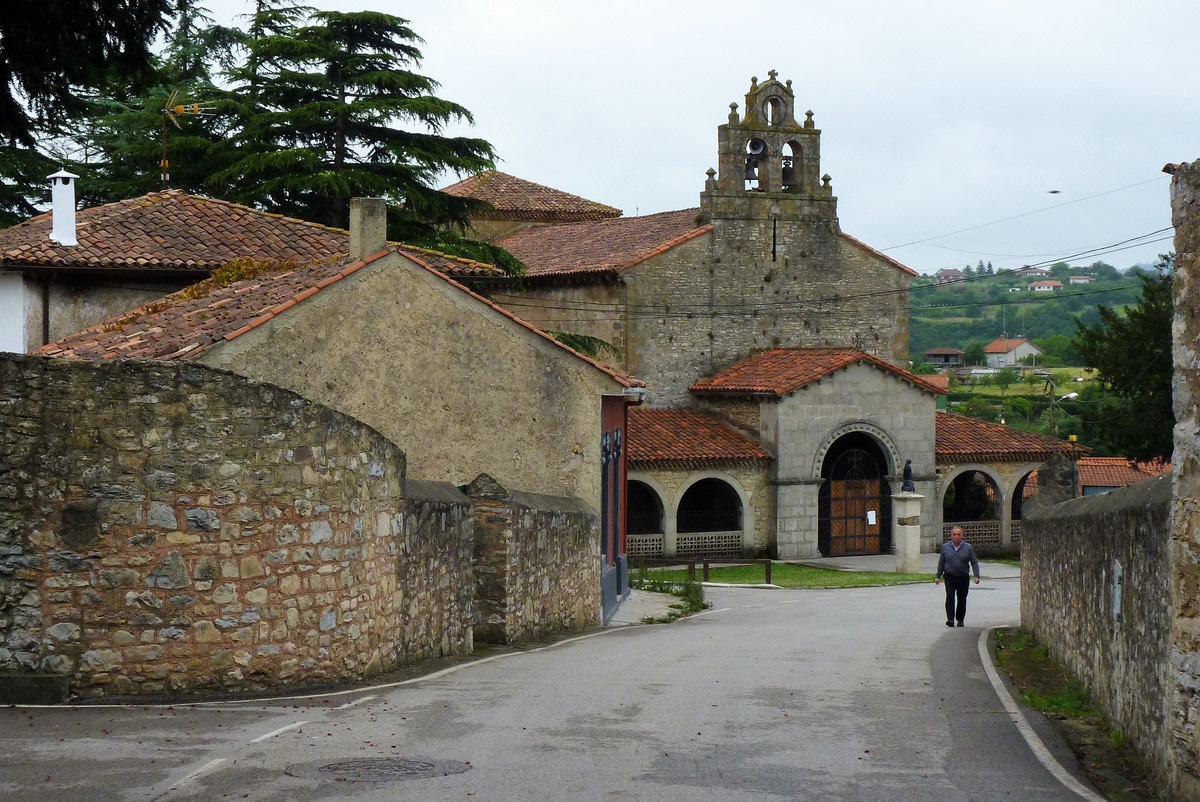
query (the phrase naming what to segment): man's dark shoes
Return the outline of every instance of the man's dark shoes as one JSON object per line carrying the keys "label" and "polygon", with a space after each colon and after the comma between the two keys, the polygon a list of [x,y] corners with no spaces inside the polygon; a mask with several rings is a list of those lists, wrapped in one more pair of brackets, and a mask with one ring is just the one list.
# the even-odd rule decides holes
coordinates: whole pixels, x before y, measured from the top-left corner
{"label": "man's dark shoes", "polygon": [[954,625],[954,623],[953,622],[948,620],[947,622],[946,620],[946,626],[949,627],[953,627]]}
{"label": "man's dark shoes", "polygon": [[957,626],[960,627],[964,627],[964,623],[962,620],[958,620],[960,621],[957,621]]}

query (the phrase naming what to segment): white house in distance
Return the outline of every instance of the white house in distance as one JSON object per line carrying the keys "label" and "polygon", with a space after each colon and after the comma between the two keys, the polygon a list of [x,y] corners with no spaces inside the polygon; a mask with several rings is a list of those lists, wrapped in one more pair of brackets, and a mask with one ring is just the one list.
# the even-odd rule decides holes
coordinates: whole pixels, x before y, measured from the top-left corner
{"label": "white house in distance", "polygon": [[1059,290],[1063,287],[1062,283],[1056,280],[1042,280],[1033,282],[1028,285],[1028,290],[1036,292],[1051,292]]}
{"label": "white house in distance", "polygon": [[1014,338],[1000,337],[985,346],[985,351],[988,367],[997,369],[1019,365],[1025,357],[1041,355],[1045,353],[1026,338]]}

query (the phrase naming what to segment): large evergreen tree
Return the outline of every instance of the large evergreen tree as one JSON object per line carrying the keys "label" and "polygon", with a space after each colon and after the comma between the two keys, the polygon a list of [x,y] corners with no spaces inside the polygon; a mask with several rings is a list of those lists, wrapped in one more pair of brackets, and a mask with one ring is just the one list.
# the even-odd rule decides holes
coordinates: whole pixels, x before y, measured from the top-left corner
{"label": "large evergreen tree", "polygon": [[249,55],[243,67],[231,71],[246,109],[235,163],[212,178],[223,197],[309,220],[342,227],[348,224],[348,201],[353,196],[385,197],[394,213],[392,237],[411,239],[414,232],[429,233],[438,225],[464,222],[474,202],[436,191],[431,187],[445,171],[468,174],[492,167],[495,153],[484,139],[443,136],[447,124],[473,120],[466,108],[434,96],[438,83],[412,70],[420,64],[419,38],[402,18],[376,12],[315,12],[295,28],[284,13],[296,11],[261,0],[245,43]]}
{"label": "large evergreen tree", "polygon": [[111,75],[144,76],[150,71],[152,41],[164,29],[172,13],[171,0],[8,0],[0,17],[0,138],[5,146],[34,147],[39,129],[55,131],[60,124],[84,111],[79,88],[101,86]]}
{"label": "large evergreen tree", "polygon": [[1108,443],[1123,456],[1139,460],[1170,459],[1173,447],[1173,435],[1171,327],[1173,312],[1171,289],[1172,254],[1160,257],[1157,273],[1141,274],[1142,296],[1139,302],[1120,312],[1102,305],[1098,307],[1100,321],[1094,325],[1077,324],[1075,345],[1088,366],[1095,368],[1104,385],[1111,391],[1113,398],[1101,406],[1098,413],[1104,417],[1099,423],[1106,433]]}

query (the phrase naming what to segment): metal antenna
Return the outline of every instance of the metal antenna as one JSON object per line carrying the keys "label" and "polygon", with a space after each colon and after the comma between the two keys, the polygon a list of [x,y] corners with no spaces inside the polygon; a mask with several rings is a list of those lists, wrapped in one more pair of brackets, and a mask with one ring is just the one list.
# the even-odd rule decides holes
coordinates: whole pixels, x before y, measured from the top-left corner
{"label": "metal antenna", "polygon": [[178,129],[183,130],[177,118],[184,115],[191,115],[200,116],[213,114],[214,104],[200,102],[188,104],[176,104],[180,90],[176,89],[171,92],[162,110],[163,114],[162,137],[162,156],[160,161],[161,179],[161,187],[164,191],[168,189],[170,181],[168,151],[168,121]]}

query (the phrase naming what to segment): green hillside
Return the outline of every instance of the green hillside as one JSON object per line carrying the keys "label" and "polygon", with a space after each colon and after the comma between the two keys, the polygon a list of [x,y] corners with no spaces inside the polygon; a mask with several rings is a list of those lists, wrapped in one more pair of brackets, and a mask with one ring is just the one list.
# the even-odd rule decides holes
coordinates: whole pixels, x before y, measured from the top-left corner
{"label": "green hillside", "polygon": [[[1098,321],[1097,304],[1119,309],[1139,301],[1141,288],[1135,267],[1124,273],[1102,263],[1080,268],[1059,264],[1051,268],[1052,277],[1033,276],[1017,271],[973,273],[952,283],[938,284],[933,276],[919,276],[910,292],[910,359],[917,364],[923,351],[938,347],[950,347],[965,351],[972,341],[987,343],[1001,336],[1024,337],[1032,340],[1048,354],[1047,365],[1082,365],[1081,361],[1068,342],[1076,333],[1075,320],[1091,325]],[[1030,282],[1047,279],[1058,280],[1064,286],[1054,291],[1036,292],[1028,289]],[[1069,284],[1070,276],[1087,276],[1093,280],[1086,284]]]}

